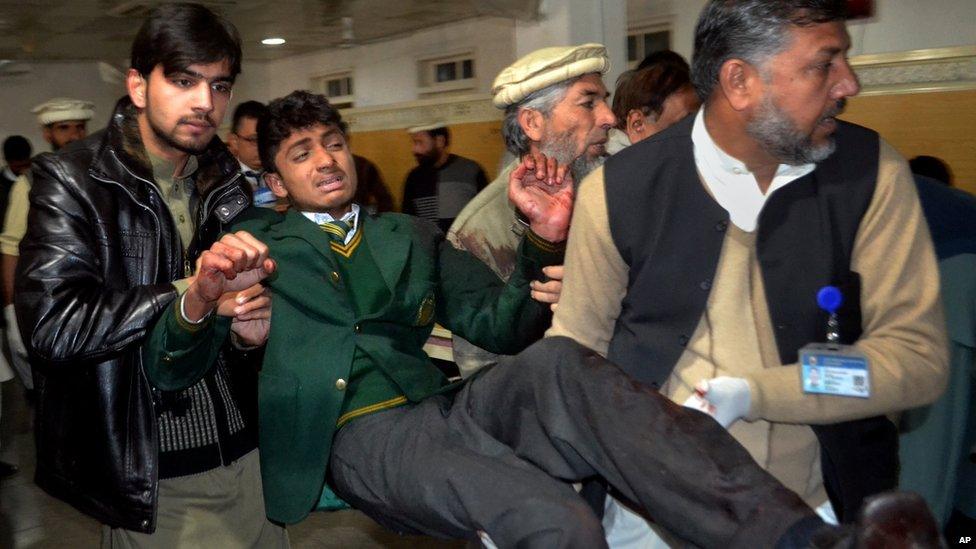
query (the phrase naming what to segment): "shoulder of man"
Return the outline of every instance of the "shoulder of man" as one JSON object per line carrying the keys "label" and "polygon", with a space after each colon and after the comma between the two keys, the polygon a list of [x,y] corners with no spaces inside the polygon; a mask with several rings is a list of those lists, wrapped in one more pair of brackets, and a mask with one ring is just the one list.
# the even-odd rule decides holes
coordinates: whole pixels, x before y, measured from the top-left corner
{"label": "shoulder of man", "polygon": [[88,178],[89,170],[96,157],[104,146],[104,130],[100,130],[83,139],[70,144],[57,152],[45,152],[37,155],[31,159],[32,167],[28,182],[32,184],[35,178],[34,174],[39,172],[63,182],[80,182]]}
{"label": "shoulder of man", "polygon": [[472,159],[458,155],[452,154],[454,164],[456,168],[463,168],[468,170],[479,171],[483,171],[482,167],[478,163],[478,162]]}
{"label": "shoulder of man", "polygon": [[503,170],[495,180],[490,183],[465,205],[449,229],[449,235],[466,233],[471,230],[476,230],[486,222],[496,221],[500,218],[504,218],[507,223],[514,214],[514,208],[511,204],[508,197],[508,177],[515,164]]}
{"label": "shoulder of man", "polygon": [[251,233],[256,236],[267,231],[272,226],[284,220],[285,216],[273,209],[255,206],[250,206],[237,216],[230,227],[230,232],[243,230]]}

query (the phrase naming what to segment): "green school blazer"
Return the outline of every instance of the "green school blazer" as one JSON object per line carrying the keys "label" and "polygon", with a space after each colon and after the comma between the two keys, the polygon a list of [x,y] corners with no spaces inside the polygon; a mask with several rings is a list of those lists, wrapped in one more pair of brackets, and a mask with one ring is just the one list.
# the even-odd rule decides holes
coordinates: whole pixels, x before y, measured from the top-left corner
{"label": "green school blazer", "polygon": [[[541,267],[562,263],[563,249],[529,234],[520,246],[518,267],[506,284],[471,254],[454,249],[433,224],[402,214],[359,215],[365,253],[371,253],[390,295],[388,303],[373,314],[357,318],[326,234],[315,224],[294,210],[281,215],[264,208],[251,208],[230,230],[246,230],[268,245],[278,271],[268,280],[273,296],[271,331],[259,380],[259,449],[267,514],[271,519],[286,523],[299,522],[312,510],[322,492],[332,441],[357,345],[369,355],[412,403],[454,388],[422,350],[435,321],[479,346],[499,354],[514,354],[542,336],[551,319],[550,308],[529,298],[529,281],[543,278]],[[191,385],[212,365],[227,322],[211,322],[207,329],[188,330],[172,318],[179,312],[170,307],[152,334],[144,356],[151,383],[167,391]]]}

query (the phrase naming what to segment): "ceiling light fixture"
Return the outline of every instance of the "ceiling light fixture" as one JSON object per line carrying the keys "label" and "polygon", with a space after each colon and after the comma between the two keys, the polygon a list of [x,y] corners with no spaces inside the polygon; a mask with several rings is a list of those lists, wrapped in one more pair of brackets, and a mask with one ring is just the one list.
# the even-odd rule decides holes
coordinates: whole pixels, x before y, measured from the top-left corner
{"label": "ceiling light fixture", "polygon": [[287,41],[283,38],[277,37],[272,37],[270,38],[266,38],[261,41],[262,44],[275,46],[284,44]]}

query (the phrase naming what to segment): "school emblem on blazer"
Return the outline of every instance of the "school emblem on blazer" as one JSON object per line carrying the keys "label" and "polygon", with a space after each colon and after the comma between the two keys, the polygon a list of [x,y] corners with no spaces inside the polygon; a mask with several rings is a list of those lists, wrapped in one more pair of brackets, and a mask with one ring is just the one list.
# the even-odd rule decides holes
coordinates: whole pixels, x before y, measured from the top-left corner
{"label": "school emblem on blazer", "polygon": [[424,326],[430,324],[433,320],[435,309],[435,299],[433,293],[429,293],[422,301],[417,314],[415,322],[415,326]]}

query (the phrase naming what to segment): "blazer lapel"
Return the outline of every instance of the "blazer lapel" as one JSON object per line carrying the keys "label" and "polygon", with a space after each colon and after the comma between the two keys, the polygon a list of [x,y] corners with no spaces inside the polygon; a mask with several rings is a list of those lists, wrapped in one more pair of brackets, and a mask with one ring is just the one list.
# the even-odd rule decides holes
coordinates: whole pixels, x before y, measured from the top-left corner
{"label": "blazer lapel", "polygon": [[392,294],[405,266],[411,245],[410,234],[390,219],[378,216],[365,215],[360,213],[361,228],[366,245],[381,273],[384,280]]}
{"label": "blazer lapel", "polygon": [[290,238],[297,238],[305,241],[320,255],[325,259],[330,266],[336,266],[335,259],[330,249],[330,241],[328,235],[318,226],[299,212],[289,208],[281,222],[272,226],[269,231],[272,238],[279,240]]}

